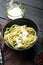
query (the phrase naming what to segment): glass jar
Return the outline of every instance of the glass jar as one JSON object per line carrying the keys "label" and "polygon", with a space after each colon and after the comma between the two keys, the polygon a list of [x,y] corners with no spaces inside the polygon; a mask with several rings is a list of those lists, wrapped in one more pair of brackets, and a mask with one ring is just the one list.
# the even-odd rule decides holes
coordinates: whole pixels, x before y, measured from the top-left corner
{"label": "glass jar", "polygon": [[11,1],[7,3],[6,12],[7,10],[7,15],[9,19],[13,19],[22,18],[23,17],[25,12],[25,8],[24,5],[17,0],[11,0]]}

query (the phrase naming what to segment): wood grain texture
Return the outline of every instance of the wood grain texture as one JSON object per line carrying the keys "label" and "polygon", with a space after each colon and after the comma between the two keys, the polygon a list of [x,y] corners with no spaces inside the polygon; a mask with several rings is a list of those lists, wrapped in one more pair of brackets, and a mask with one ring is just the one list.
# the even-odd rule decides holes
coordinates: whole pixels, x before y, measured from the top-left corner
{"label": "wood grain texture", "polygon": [[41,29],[43,29],[43,11],[35,8],[33,8],[29,6],[25,6],[26,12],[25,11],[25,16],[23,17],[28,18],[32,20],[38,24]]}
{"label": "wood grain texture", "polygon": [[[42,7],[43,8],[42,4],[43,6],[43,0],[19,0],[22,1],[24,3],[26,3],[24,4],[25,8],[26,9],[24,17],[27,18],[31,19],[32,20],[38,24],[41,29],[43,29],[43,10],[38,9],[30,6],[29,5],[25,5],[26,4],[28,4],[32,5],[31,4],[35,6]],[[7,19],[7,17],[5,9],[5,5],[3,4],[5,4],[5,0],[3,0],[2,4],[0,4],[0,17],[3,17]],[[0,18],[0,23],[3,23],[4,20]]]}
{"label": "wood grain texture", "polygon": [[[25,9],[26,9],[25,13],[24,18],[27,18],[32,20],[38,24],[39,28],[41,28],[43,34],[43,9],[42,11],[43,7],[43,0],[20,0],[23,4],[24,2]],[[18,53],[17,55],[16,52],[14,53],[15,52],[10,49],[6,48],[5,47],[3,43],[2,37],[0,40],[2,40],[1,42],[3,45],[2,46],[3,50],[4,48],[5,50],[3,54],[4,54],[4,59],[5,63],[3,64],[8,65],[34,65],[32,60],[28,59],[28,61],[24,60],[24,58],[21,58]],[[5,9],[6,5],[5,6],[6,2],[5,4],[6,1],[4,0],[0,0],[0,17],[3,17],[7,19],[6,11]],[[6,23],[7,22],[9,21],[7,20],[6,21],[4,19],[0,18],[0,24],[3,23],[4,23],[5,26]],[[1,31],[1,26],[0,29]],[[2,1],[3,1],[3,2],[2,3]],[[5,21],[5,24],[4,22]],[[6,52],[6,50],[7,50],[7,51]],[[12,56],[13,56],[13,57],[12,58]]]}
{"label": "wood grain texture", "polygon": [[43,9],[43,0],[20,0],[22,3],[30,5]]}

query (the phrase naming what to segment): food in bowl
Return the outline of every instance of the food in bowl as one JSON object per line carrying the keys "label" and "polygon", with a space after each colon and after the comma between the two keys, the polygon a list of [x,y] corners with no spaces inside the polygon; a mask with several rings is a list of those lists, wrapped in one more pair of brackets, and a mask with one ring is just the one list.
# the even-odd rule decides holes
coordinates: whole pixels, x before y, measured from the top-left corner
{"label": "food in bowl", "polygon": [[21,25],[13,24],[11,27],[7,28],[6,29],[4,33],[4,39],[6,43],[7,41],[7,45],[8,44],[14,48],[17,49],[24,49],[30,47],[32,45],[33,45],[37,38],[37,35],[35,29],[33,27],[29,27],[25,25]]}

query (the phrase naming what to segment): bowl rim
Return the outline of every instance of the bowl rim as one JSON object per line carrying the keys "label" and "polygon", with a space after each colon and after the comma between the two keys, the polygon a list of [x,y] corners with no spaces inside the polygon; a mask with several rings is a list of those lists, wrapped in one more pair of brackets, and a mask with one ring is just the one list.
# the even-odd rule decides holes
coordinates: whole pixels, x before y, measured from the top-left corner
{"label": "bowl rim", "polygon": [[27,50],[31,48],[37,43],[39,35],[39,31],[40,31],[38,24],[30,19],[26,18],[20,18],[12,20],[5,25],[2,30],[2,34],[3,40],[4,40],[3,31],[6,25],[12,22],[13,21],[15,21],[19,19],[24,19],[25,21],[25,19],[33,22],[37,27],[38,31],[38,35],[36,41],[29,47],[22,49],[16,49],[10,46],[4,41],[4,43],[10,48],[14,50],[20,51]]}

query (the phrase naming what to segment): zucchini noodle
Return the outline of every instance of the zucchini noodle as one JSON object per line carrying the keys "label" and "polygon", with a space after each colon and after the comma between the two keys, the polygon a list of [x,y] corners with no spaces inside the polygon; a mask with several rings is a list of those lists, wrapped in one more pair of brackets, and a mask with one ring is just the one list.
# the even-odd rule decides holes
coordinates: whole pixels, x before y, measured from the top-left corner
{"label": "zucchini noodle", "polygon": [[34,28],[30,27],[28,27],[25,25],[20,26],[20,25],[15,24],[10,27],[8,29],[7,27],[4,33],[4,39],[7,43],[8,44],[14,48],[17,49],[19,49],[22,48],[20,49],[29,47],[32,45],[33,45],[37,38],[36,32]]}

